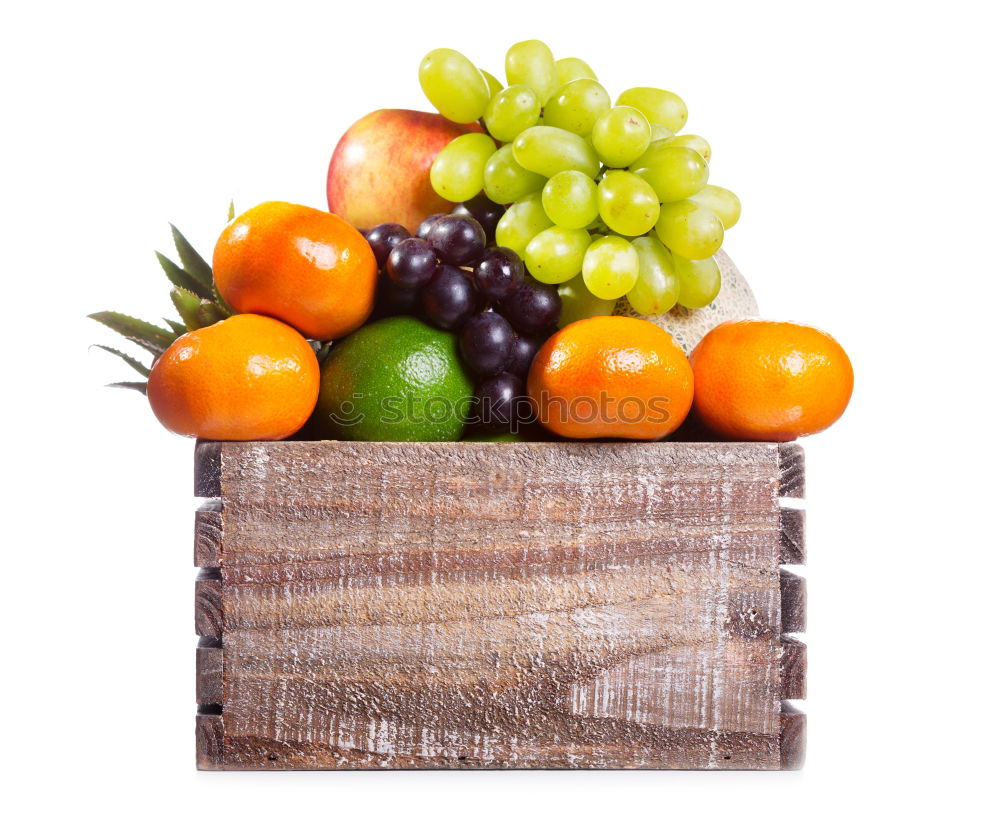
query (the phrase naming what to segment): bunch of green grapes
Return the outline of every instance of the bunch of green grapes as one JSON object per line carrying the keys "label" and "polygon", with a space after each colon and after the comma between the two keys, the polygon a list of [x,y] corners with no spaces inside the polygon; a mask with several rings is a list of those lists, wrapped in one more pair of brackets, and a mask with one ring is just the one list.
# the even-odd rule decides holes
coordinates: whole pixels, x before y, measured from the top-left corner
{"label": "bunch of green grapes", "polygon": [[496,229],[496,243],[516,251],[536,280],[557,285],[564,301],[561,323],[610,313],[623,295],[640,315],[662,314],[678,304],[693,310],[711,304],[721,288],[720,270],[713,257],[722,245],[724,231],[737,223],[742,207],[734,192],[708,183],[711,146],[701,135],[681,134],[689,115],[683,99],[663,89],[636,87],[622,92],[614,103],[588,64],[576,57],[556,59],[546,44],[532,39],[513,45],[506,54],[506,87],[457,51],[437,48],[422,60],[419,71],[420,84],[431,103],[448,119],[461,123],[479,122],[486,131],[457,137],[439,153],[430,170],[434,191],[452,202],[466,201],[480,192],[507,208]]}

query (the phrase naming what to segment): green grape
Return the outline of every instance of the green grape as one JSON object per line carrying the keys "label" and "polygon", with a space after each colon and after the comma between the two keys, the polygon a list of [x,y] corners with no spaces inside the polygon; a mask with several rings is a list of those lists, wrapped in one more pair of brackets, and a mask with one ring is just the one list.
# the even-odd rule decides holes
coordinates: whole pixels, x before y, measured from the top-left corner
{"label": "green grape", "polygon": [[542,202],[547,215],[557,226],[568,229],[580,229],[588,227],[598,217],[599,211],[597,191],[597,184],[584,173],[572,170],[566,170],[555,175],[545,184],[542,194]]}
{"label": "green grape", "polygon": [[718,251],[723,241],[724,229],[721,219],[710,209],[691,200],[682,200],[663,204],[655,228],[657,236],[671,251],[675,256],[681,256],[694,260],[702,260],[710,257]]}
{"label": "green grape", "polygon": [[619,95],[616,105],[625,105],[632,106],[643,112],[651,123],[657,123],[661,124],[675,133],[679,132],[687,122],[688,110],[683,100],[678,96],[668,91],[646,87],[637,87],[626,90]]}
{"label": "green grape", "polygon": [[530,86],[535,92],[543,106],[559,85],[555,61],[549,47],[543,42],[536,40],[527,40],[512,45],[506,55],[506,77],[508,86],[522,84]]}
{"label": "green grape", "polygon": [[495,151],[495,144],[489,136],[481,133],[469,133],[455,138],[438,153],[431,166],[430,175],[431,184],[435,192],[445,199],[456,203],[471,199],[483,189],[485,168]]}
{"label": "green grape", "polygon": [[722,187],[706,184],[700,191],[689,198],[694,201],[709,208],[719,216],[725,229],[729,229],[737,223],[741,215],[741,203],[737,195],[731,191]]}
{"label": "green grape", "polygon": [[590,134],[598,118],[611,108],[610,97],[602,85],[595,80],[582,78],[568,82],[557,89],[545,106],[543,120],[544,125],[560,128],[585,137]]}
{"label": "green grape", "polygon": [[528,244],[525,251],[524,262],[532,276],[543,283],[550,284],[563,283],[580,274],[584,258],[591,241],[589,233],[583,229],[565,229],[557,226],[553,226],[537,234]]}
{"label": "green grape", "polygon": [[510,142],[526,129],[537,124],[541,111],[541,107],[536,94],[530,87],[523,84],[509,87],[501,91],[492,98],[487,106],[484,117],[487,128],[492,136],[503,142]]}
{"label": "green grape", "polygon": [[558,292],[562,302],[562,307],[558,324],[560,328],[579,320],[594,317],[611,315],[614,311],[616,301],[612,299],[601,299],[591,293],[582,276],[578,276],[558,286]]}
{"label": "green grape", "polygon": [[652,187],[640,177],[630,172],[617,170],[608,172],[597,187],[599,209],[600,217],[613,232],[628,236],[637,236],[645,234],[656,224],[660,211],[660,203]]}
{"label": "green grape", "polygon": [[419,69],[419,82],[427,98],[444,117],[458,123],[472,123],[482,117],[490,98],[489,86],[486,79],[468,58],[453,49],[439,48],[428,53],[421,62]]}
{"label": "green grape", "polygon": [[586,252],[583,263],[582,276],[587,287],[594,296],[605,300],[614,300],[626,294],[634,286],[638,276],[638,254],[627,239],[615,236],[595,238]]}
{"label": "green grape", "polygon": [[527,246],[536,235],[553,225],[546,215],[543,206],[540,192],[536,192],[519,199],[510,206],[498,222],[495,235],[496,245],[511,249],[520,257],[524,257]]}
{"label": "green grape", "polygon": [[673,146],[684,146],[692,149],[698,152],[708,164],[710,162],[712,153],[711,147],[709,143],[705,138],[698,135],[688,134],[675,136],[670,142]]}
{"label": "green grape", "polygon": [[630,304],[637,313],[650,316],[662,314],[669,311],[677,302],[680,286],[679,280],[674,270],[671,254],[656,237],[644,236],[631,241],[638,255],[639,265],[639,273],[637,281],[627,295]]}
{"label": "green grape", "polygon": [[498,81],[496,77],[484,69],[479,69],[487,83],[491,99],[505,87]]}
{"label": "green grape", "polygon": [[648,120],[638,109],[626,106],[617,106],[610,109],[595,122],[591,136],[591,141],[601,161],[607,166],[615,168],[624,168],[644,154],[649,146],[651,138],[651,130]]}
{"label": "green grape", "polygon": [[661,124],[657,123],[651,123],[651,142],[667,139],[674,137],[674,133]]}
{"label": "green grape", "polygon": [[672,141],[660,141],[652,146],[629,168],[650,184],[661,202],[679,201],[689,197],[701,190],[708,180],[709,173],[708,166],[703,157],[693,149],[681,146],[674,146]]}
{"label": "green grape", "polygon": [[592,178],[597,176],[600,164],[593,149],[582,137],[565,130],[549,126],[534,126],[521,133],[512,144],[514,157],[522,167],[547,177],[551,177],[565,170],[575,170],[580,171]]}
{"label": "green grape", "polygon": [[597,76],[588,64],[580,58],[570,57],[560,59],[555,62],[559,84],[564,85],[574,80],[583,78],[597,81]]}
{"label": "green grape", "polygon": [[483,173],[483,188],[488,198],[496,203],[503,204],[511,203],[531,193],[536,192],[544,186],[546,181],[544,177],[521,167],[514,158],[511,145],[507,144],[492,153],[485,166]]}
{"label": "green grape", "polygon": [[709,305],[717,296],[721,287],[721,274],[717,262],[712,257],[702,260],[689,260],[674,253],[673,258],[674,265],[680,288],[677,301],[680,305],[689,309],[699,309]]}

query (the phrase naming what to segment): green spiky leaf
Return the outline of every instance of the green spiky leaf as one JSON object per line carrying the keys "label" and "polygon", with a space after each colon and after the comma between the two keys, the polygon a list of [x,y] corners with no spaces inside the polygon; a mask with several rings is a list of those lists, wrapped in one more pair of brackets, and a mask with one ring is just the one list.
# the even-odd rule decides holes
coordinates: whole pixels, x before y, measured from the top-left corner
{"label": "green spiky leaf", "polygon": [[105,311],[91,314],[88,317],[103,324],[124,337],[138,344],[154,355],[160,355],[178,336],[174,332],[155,325],[118,312]]}
{"label": "green spiky leaf", "polygon": [[115,382],[105,385],[111,388],[117,388],[130,389],[138,391],[145,395],[147,394],[147,382]]}
{"label": "green spiky leaf", "polygon": [[203,298],[212,298],[212,281],[206,286],[191,274],[179,266],[161,253],[156,252],[157,259],[167,277],[174,286],[193,293]]}
{"label": "green spiky leaf", "polygon": [[235,210],[234,201],[231,199],[229,206],[228,213],[228,223],[235,219]]}
{"label": "green spiky leaf", "polygon": [[144,377],[149,377],[150,369],[137,359],[119,350],[105,345],[96,344],[91,346],[93,346],[116,356],[120,358]]}
{"label": "green spiky leaf", "polygon": [[197,294],[176,286],[170,293],[170,298],[189,331],[197,329],[204,325],[199,322],[198,311],[202,300]]}
{"label": "green spiky leaf", "polygon": [[167,323],[171,330],[172,330],[179,336],[184,334],[188,331],[187,327],[183,324],[168,318],[162,319]]}
{"label": "green spiky leaf", "polygon": [[197,317],[201,327],[210,326],[228,317],[228,313],[223,308],[213,301],[202,300],[197,311]]}
{"label": "green spiky leaf", "polygon": [[[194,248],[177,228],[171,223],[171,229],[176,249],[184,270],[205,289],[210,291],[213,283],[213,275],[211,266]],[[211,297],[209,294],[202,297]],[[202,294],[199,290],[198,294]]]}

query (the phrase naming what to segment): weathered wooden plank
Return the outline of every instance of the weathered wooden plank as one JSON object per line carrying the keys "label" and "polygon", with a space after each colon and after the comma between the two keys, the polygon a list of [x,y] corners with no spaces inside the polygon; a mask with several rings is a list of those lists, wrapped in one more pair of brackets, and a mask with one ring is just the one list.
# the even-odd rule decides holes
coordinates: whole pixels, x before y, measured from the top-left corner
{"label": "weathered wooden plank", "polygon": [[804,632],[806,628],[806,606],[807,596],[806,579],[784,570],[780,571],[781,613],[780,629],[782,633]]}
{"label": "weathered wooden plank", "polygon": [[804,564],[806,560],[805,525],[805,511],[801,509],[781,508],[780,513],[780,530],[781,552],[780,561],[784,564]]}
{"label": "weathered wooden plank", "polygon": [[804,766],[806,749],[806,716],[789,703],[783,702],[781,708],[780,769],[785,770],[798,770]]}
{"label": "weathered wooden plank", "polygon": [[217,750],[226,769],[496,767],[781,768],[791,757],[794,732],[777,708],[803,681],[799,643],[780,637],[797,620],[797,599],[778,572],[782,550],[779,491],[800,489],[782,469],[791,465],[787,445],[761,444],[362,444],[287,442],[274,444],[200,444],[198,491],[221,498],[220,540],[214,544],[219,578],[199,581],[198,632],[223,637],[221,683],[199,688],[199,702],[221,711]]}
{"label": "weathered wooden plank", "polygon": [[213,498],[221,495],[222,450],[223,442],[215,442],[197,441],[195,447],[194,478],[194,496]]}
{"label": "weathered wooden plank", "polygon": [[221,637],[223,633],[223,586],[221,580],[217,578],[200,578],[195,581],[195,631],[198,636]]}
{"label": "weathered wooden plank", "polygon": [[195,512],[194,564],[197,568],[219,568],[223,529],[222,524],[221,501],[214,500],[200,506]]}
{"label": "weathered wooden plank", "polygon": [[[390,753],[378,753],[380,737],[402,740],[425,732],[402,728],[390,720],[373,724],[367,720],[345,720],[338,725],[338,732],[356,745],[333,746],[322,741],[278,740],[252,735],[226,733],[225,770],[474,769],[733,769],[778,769],[782,768],[781,735],[768,736],[694,729],[670,729],[611,720],[582,720],[554,716],[550,711],[539,709],[531,713],[545,713],[552,726],[539,731],[537,740],[529,728],[521,741],[513,742],[491,739],[488,727],[468,739],[441,729],[441,736],[453,736],[447,748],[421,750],[422,744]],[[564,737],[572,746],[552,746],[551,736]]]}
{"label": "weathered wooden plank", "polygon": [[781,699],[806,699],[807,648],[805,644],[789,636],[781,636]]}
{"label": "weathered wooden plank", "polygon": [[803,448],[799,444],[790,443],[777,445],[780,457],[780,473],[779,496],[801,498],[805,496],[805,464]]}
{"label": "weathered wooden plank", "polygon": [[221,714],[208,714],[198,713],[196,717],[196,763],[199,770],[221,770],[225,768],[224,749],[224,722]]}
{"label": "weathered wooden plank", "polygon": [[228,443],[220,445],[220,486],[226,522],[224,555],[233,562],[255,565],[321,561],[362,553],[422,553],[433,546],[459,552],[482,547],[488,535],[491,549],[520,551],[526,547],[585,546],[594,540],[609,544],[658,542],[680,536],[709,545],[721,534],[719,528],[735,511],[741,515],[741,529],[773,530],[778,484],[778,446],[773,444],[472,444],[362,444],[327,442],[285,442],[276,444]]}
{"label": "weathered wooden plank", "polygon": [[223,652],[221,644],[213,644],[216,639],[208,639],[207,643],[199,644],[196,650],[196,701],[198,705],[223,705]]}

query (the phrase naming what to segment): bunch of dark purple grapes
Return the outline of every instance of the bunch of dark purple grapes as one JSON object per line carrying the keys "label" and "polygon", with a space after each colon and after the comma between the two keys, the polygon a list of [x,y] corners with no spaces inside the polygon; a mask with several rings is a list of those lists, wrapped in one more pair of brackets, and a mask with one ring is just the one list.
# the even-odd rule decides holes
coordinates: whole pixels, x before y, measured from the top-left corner
{"label": "bunch of dark purple grapes", "polygon": [[477,376],[475,420],[485,429],[512,429],[528,418],[524,381],[540,344],[556,326],[562,305],[556,289],[527,278],[522,260],[510,249],[492,246],[496,225],[505,210],[482,196],[458,205],[451,214],[434,214],[422,221],[414,237],[400,224],[381,224],[365,233],[381,271],[377,312],[379,316],[411,314],[423,317],[438,327],[458,332],[461,355],[468,369]]}

